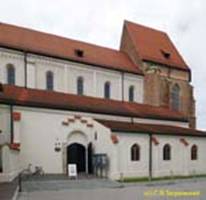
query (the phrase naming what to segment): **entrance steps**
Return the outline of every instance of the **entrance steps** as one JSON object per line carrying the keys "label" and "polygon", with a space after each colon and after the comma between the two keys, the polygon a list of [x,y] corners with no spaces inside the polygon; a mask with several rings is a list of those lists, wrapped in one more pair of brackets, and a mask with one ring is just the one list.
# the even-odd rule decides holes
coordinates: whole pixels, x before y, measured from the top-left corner
{"label": "entrance steps", "polygon": [[69,177],[65,175],[57,175],[51,174],[53,175],[33,176],[26,178],[24,178],[22,182],[22,191],[25,192],[29,192],[43,190],[58,190],[79,189],[86,189],[105,188],[119,188],[123,186],[119,183],[108,179],[101,179],[91,175],[80,174],[77,179],[69,179]]}

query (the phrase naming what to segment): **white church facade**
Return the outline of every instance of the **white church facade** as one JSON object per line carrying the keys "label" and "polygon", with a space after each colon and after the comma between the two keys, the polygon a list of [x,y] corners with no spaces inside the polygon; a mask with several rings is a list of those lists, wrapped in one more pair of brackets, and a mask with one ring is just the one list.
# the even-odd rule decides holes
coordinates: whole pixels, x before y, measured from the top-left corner
{"label": "white church facade", "polygon": [[[123,177],[159,177],[175,175],[187,176],[197,174],[206,174],[206,133],[195,128],[194,100],[190,83],[191,79],[191,71],[165,33],[125,21],[120,50],[115,50],[32,30],[7,24],[0,24],[0,173],[0,182],[13,180],[21,171],[29,166],[40,166],[47,174],[68,174],[68,164],[76,163],[78,173],[95,174],[94,156],[106,156],[106,177],[117,180]],[[139,36],[144,37],[143,44],[133,39]],[[170,84],[165,84],[163,80]]]}

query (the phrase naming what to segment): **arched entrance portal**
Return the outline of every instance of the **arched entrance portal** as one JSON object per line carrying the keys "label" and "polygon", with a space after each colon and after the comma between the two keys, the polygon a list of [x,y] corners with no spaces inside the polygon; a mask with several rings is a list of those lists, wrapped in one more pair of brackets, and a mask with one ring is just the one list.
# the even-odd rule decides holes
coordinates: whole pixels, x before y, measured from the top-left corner
{"label": "arched entrance portal", "polygon": [[77,166],[77,171],[78,173],[82,172],[86,172],[86,150],[84,146],[80,144],[76,143],[74,143],[70,145],[67,148],[67,164],[76,164]]}

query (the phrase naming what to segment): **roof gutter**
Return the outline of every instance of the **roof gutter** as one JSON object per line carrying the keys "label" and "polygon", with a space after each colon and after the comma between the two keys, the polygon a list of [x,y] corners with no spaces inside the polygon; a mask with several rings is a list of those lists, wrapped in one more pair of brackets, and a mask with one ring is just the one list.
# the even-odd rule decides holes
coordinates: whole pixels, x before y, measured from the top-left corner
{"label": "roof gutter", "polygon": [[152,161],[153,163],[153,158],[152,154],[153,156],[152,145],[152,135],[153,134],[149,133],[149,179],[151,182],[153,174],[153,169],[152,171],[153,166],[152,163],[153,165]]}
{"label": "roof gutter", "polygon": [[[150,134],[160,135],[177,136],[192,137],[206,137],[206,132],[204,136],[204,134],[195,134],[189,133],[191,134],[177,133],[169,133],[165,132],[163,133],[159,133],[154,131],[153,133],[151,132]],[[111,130],[119,133],[131,133],[136,134],[134,133],[139,134],[148,134],[148,131],[140,131],[130,130],[132,131],[128,130],[121,130],[110,128]]]}
{"label": "roof gutter", "polygon": [[27,62],[27,52],[24,51],[24,77],[25,81],[24,85],[25,83],[25,88],[27,88],[27,81],[28,77],[27,79],[28,75]]}

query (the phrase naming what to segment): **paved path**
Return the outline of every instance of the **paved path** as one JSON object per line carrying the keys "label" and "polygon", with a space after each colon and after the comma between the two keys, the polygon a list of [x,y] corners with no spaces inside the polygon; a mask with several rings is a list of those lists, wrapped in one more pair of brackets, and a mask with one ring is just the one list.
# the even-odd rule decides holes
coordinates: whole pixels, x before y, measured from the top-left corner
{"label": "paved path", "polygon": [[[104,187],[100,188],[100,185],[95,187],[91,188],[92,183],[89,188],[85,188],[81,187],[77,188],[72,188],[65,190],[66,189],[61,190],[57,189],[58,190],[38,190],[31,192],[25,191],[20,195],[18,200],[145,200],[163,200],[167,199],[196,200],[206,200],[206,179],[200,179],[196,181],[190,180],[184,181],[166,182],[133,184],[128,184],[121,188],[119,187],[114,187],[110,188]],[[181,197],[174,197],[174,193],[178,191],[180,192]],[[196,196],[192,196],[187,192],[195,192]],[[185,192],[186,197],[183,196],[183,192]]]}
{"label": "paved path", "polygon": [[0,183],[0,200],[12,200],[13,197],[16,191],[17,187],[17,180],[12,181],[14,182],[4,183]]}
{"label": "paved path", "polygon": [[109,180],[103,179],[94,179],[88,180],[84,179],[82,180],[60,180],[40,181],[27,181],[23,182],[22,187],[22,191],[25,192],[30,192],[46,190],[47,191],[54,191],[65,190],[70,189],[68,190],[77,189],[89,189],[108,188],[118,188],[122,187],[120,183]]}

